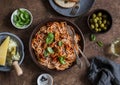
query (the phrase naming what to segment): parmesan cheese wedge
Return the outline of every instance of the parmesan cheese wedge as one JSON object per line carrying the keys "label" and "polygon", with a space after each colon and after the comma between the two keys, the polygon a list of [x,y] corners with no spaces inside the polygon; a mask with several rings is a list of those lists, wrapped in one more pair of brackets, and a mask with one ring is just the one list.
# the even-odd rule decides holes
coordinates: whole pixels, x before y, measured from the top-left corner
{"label": "parmesan cheese wedge", "polygon": [[8,36],[3,42],[0,47],[0,65],[5,66],[7,53],[9,43],[10,37]]}

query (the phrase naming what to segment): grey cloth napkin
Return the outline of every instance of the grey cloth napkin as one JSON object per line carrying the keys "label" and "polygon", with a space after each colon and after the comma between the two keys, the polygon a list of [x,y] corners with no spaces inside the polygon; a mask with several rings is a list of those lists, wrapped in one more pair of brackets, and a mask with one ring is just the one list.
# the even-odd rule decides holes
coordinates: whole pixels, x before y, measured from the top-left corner
{"label": "grey cloth napkin", "polygon": [[120,85],[120,64],[118,64],[104,57],[96,57],[92,59],[91,58],[91,63],[88,75],[88,79],[92,82],[93,85]]}

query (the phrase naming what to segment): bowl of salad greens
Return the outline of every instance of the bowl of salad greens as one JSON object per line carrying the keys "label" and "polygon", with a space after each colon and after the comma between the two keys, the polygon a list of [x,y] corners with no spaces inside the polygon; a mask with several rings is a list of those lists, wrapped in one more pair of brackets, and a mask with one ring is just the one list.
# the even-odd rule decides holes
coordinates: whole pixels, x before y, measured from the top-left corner
{"label": "bowl of salad greens", "polygon": [[24,8],[21,8],[17,9],[12,13],[11,18],[11,22],[14,27],[19,29],[23,29],[28,28],[31,24],[33,20],[33,17],[30,11]]}

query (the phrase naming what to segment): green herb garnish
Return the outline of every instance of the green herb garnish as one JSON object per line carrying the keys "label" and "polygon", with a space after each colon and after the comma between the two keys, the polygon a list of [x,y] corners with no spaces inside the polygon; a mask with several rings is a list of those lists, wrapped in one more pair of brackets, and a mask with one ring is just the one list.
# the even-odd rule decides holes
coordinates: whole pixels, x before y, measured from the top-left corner
{"label": "green herb garnish", "polygon": [[54,52],[54,50],[50,47],[46,47],[48,48],[44,51],[44,56],[46,57],[50,55],[48,54],[53,54]]}
{"label": "green herb garnish", "polygon": [[46,39],[46,43],[49,44],[51,44],[54,40],[54,34],[52,33],[48,33],[48,35]]}
{"label": "green herb garnish", "polygon": [[93,41],[97,40],[96,39],[96,36],[93,34],[90,35],[90,40]]}
{"label": "green herb garnish", "polygon": [[61,57],[58,57],[60,63],[62,64],[66,64],[64,56],[59,56]]}
{"label": "green herb garnish", "polygon": [[44,56],[47,57],[49,55],[48,51],[45,50],[44,52]]}
{"label": "green herb garnish", "polygon": [[60,46],[62,46],[63,42],[62,44],[62,41],[59,41],[58,44]]}
{"label": "green herb garnish", "polygon": [[103,46],[103,42],[99,41],[97,41],[98,46],[102,47]]}
{"label": "green herb garnish", "polygon": [[51,54],[55,53],[54,52],[52,48],[51,47],[47,47],[47,51]]}

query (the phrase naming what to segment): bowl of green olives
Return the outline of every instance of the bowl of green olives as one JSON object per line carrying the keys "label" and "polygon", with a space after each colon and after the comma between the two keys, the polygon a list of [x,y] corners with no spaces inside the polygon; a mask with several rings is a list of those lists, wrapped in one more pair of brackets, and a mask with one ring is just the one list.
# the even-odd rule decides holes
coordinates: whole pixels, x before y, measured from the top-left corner
{"label": "bowl of green olives", "polygon": [[112,25],[112,18],[109,12],[103,9],[97,9],[93,11],[89,14],[89,15],[87,20],[88,26],[93,33],[105,33],[110,30],[110,29]]}

